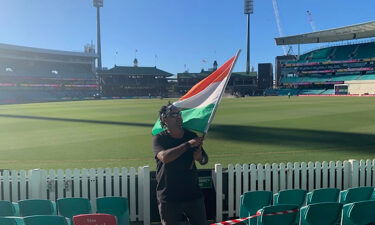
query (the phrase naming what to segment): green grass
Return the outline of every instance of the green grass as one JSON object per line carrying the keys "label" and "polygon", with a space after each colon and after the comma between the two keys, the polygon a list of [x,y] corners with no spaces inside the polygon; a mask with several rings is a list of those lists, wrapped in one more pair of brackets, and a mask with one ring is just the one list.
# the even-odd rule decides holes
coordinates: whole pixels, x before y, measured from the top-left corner
{"label": "green grass", "polygon": [[[255,98],[223,99],[204,145],[211,162],[204,168],[212,168],[215,163],[226,165],[230,163],[263,163],[305,161],[320,161],[375,158],[375,99],[370,97],[296,97],[289,99],[285,97],[253,97]],[[155,168],[151,144],[151,128],[157,117],[157,110],[168,100],[108,100],[65,102],[0,106],[0,168],[5,169],[57,168],[126,167],[149,165]]]}

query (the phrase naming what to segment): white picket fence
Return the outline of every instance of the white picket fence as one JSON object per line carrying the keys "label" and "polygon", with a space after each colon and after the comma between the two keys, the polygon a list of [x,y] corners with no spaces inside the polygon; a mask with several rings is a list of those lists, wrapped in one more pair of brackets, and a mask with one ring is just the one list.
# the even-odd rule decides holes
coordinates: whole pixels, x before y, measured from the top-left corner
{"label": "white picket fence", "polygon": [[135,168],[126,169],[128,168],[85,169],[63,170],[33,170],[27,171],[23,170],[19,171],[4,171],[0,177],[0,199],[16,202],[19,200],[30,199],[48,199],[54,201],[59,198],[70,197],[82,197],[90,199],[94,213],[96,210],[96,198],[107,196],[118,196],[127,197],[129,201],[129,215],[131,221],[142,221],[146,225],[150,225],[150,171],[148,166],[144,167],[139,167],[137,171]]}
{"label": "white picket fence", "polygon": [[216,164],[213,173],[213,179],[216,191],[216,221],[222,221],[223,215],[230,217],[239,217],[239,205],[240,195],[247,191],[264,190],[272,191],[275,193],[281,190],[288,189],[304,189],[309,191],[320,188],[333,187],[341,189],[362,186],[375,186],[375,160],[363,160],[359,161],[353,160],[348,161],[299,163],[261,164],[228,165],[228,168],[223,168],[221,164]]}

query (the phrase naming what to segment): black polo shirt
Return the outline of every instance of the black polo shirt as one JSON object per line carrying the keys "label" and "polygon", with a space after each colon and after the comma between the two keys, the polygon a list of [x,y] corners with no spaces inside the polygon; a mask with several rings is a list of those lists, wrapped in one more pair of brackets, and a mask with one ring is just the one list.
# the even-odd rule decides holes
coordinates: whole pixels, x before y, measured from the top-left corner
{"label": "black polo shirt", "polygon": [[[164,131],[153,137],[153,149],[157,165],[156,177],[157,183],[157,197],[160,202],[173,202],[194,200],[203,196],[198,184],[198,180],[197,169],[193,158],[194,148],[189,149],[186,151],[179,157],[173,161],[165,164],[157,158],[157,154],[162,151],[178,146],[198,136],[194,132],[184,129],[184,134],[182,138],[178,139],[171,137],[167,131]],[[202,150],[204,155],[207,159],[207,156],[203,149]]]}

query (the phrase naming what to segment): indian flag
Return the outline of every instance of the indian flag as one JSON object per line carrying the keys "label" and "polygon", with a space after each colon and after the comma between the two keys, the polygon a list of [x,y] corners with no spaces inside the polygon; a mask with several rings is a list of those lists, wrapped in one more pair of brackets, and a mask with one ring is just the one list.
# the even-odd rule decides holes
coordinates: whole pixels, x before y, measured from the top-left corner
{"label": "indian flag", "polygon": [[[238,53],[207,77],[194,86],[183,96],[177,101],[172,104],[180,109],[182,114],[183,123],[183,127],[187,129],[203,133],[207,133],[210,123],[211,123],[219,103],[223,94],[240,51]],[[152,134],[155,135],[164,130],[163,129],[160,124],[160,119],[155,124],[152,130]]]}

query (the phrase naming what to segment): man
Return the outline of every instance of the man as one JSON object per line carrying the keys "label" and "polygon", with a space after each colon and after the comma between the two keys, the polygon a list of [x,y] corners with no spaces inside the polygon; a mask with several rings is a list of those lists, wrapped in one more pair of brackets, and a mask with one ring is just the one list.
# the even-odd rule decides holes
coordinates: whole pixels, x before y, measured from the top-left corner
{"label": "man", "polygon": [[161,221],[163,225],[178,225],[184,213],[186,215],[191,225],[207,225],[207,221],[203,196],[198,184],[198,180],[197,169],[195,163],[197,160],[202,166],[208,162],[208,157],[202,147],[203,142],[203,138],[199,137],[194,133],[182,127],[182,119],[180,110],[171,104],[162,107],[159,113],[161,124],[166,130],[153,137],[153,149],[157,165],[156,177],[157,183],[157,193],[158,205]]}

